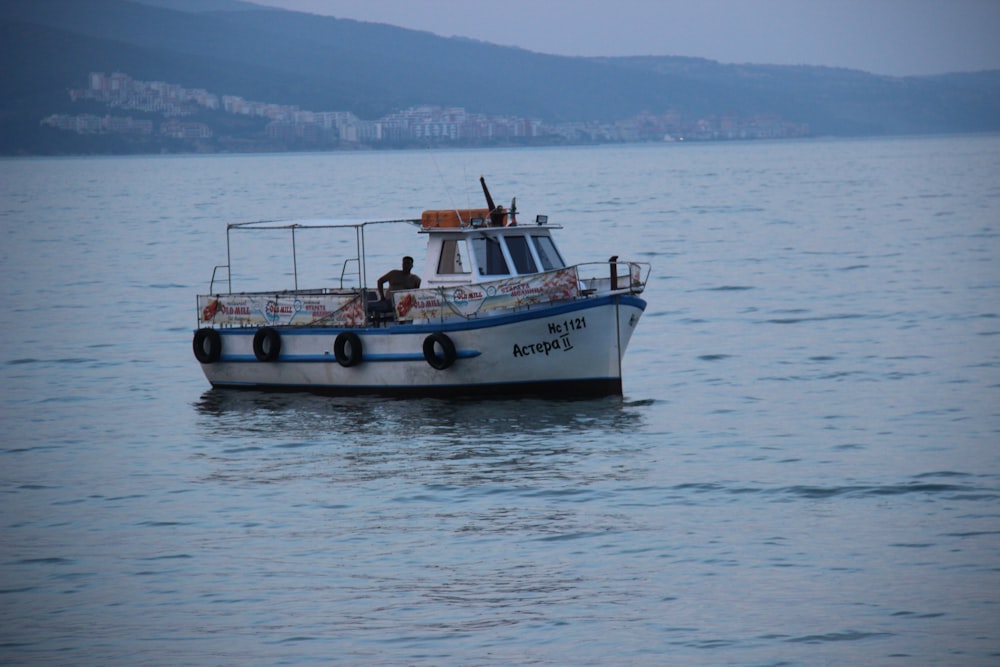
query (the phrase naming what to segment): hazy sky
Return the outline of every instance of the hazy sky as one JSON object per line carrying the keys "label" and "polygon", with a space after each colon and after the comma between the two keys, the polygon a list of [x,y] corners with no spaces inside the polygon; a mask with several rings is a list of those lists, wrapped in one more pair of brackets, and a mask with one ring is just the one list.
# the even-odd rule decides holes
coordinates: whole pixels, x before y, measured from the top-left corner
{"label": "hazy sky", "polygon": [[1000,69],[1000,0],[251,0],[259,4],[428,31],[444,36],[461,36],[558,55],[673,55],[703,57],[726,63],[801,64],[854,68],[880,74],[904,75]]}

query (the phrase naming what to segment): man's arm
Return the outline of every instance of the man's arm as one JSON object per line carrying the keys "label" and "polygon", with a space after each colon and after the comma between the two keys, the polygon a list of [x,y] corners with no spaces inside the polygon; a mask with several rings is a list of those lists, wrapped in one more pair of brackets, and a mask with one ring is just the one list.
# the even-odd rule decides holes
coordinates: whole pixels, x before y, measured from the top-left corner
{"label": "man's arm", "polygon": [[380,301],[385,299],[383,284],[390,280],[390,276],[392,272],[390,271],[379,278],[377,282],[377,290],[379,295]]}

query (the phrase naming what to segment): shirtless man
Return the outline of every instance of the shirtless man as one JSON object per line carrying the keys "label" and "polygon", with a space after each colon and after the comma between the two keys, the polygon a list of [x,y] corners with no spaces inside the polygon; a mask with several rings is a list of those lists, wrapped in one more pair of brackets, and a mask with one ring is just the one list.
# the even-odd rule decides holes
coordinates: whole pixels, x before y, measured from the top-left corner
{"label": "shirtless man", "polygon": [[[421,279],[418,275],[411,273],[414,261],[412,257],[406,256],[402,260],[402,269],[394,269],[389,271],[378,279],[377,287],[380,300],[388,304],[392,293],[396,291],[420,288]],[[384,290],[383,284],[388,283],[388,290]]]}

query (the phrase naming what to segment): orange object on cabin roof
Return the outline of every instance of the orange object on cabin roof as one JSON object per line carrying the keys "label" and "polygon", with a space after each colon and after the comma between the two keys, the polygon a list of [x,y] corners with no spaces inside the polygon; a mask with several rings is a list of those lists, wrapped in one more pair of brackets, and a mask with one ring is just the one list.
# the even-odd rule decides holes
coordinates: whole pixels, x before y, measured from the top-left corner
{"label": "orange object on cabin roof", "polygon": [[474,209],[427,210],[423,212],[421,219],[423,228],[468,226],[473,218],[483,219],[485,225],[490,225],[490,210],[486,208]]}

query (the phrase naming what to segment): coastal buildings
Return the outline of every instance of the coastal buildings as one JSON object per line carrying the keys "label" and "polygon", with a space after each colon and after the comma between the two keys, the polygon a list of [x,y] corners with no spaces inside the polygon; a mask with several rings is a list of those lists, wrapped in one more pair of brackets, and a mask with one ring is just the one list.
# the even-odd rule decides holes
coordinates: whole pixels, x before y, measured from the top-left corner
{"label": "coastal buildings", "polygon": [[584,143],[766,139],[806,136],[810,131],[807,125],[789,123],[774,114],[744,118],[729,114],[687,121],[674,111],[655,114],[648,112],[612,123],[590,122],[546,124],[537,119],[471,112],[461,107],[420,106],[399,110],[375,120],[364,120],[349,111],[310,111],[295,106],[248,100],[238,96],[185,88],[177,84],[133,79],[129,74],[93,72],[88,77],[88,87],[67,91],[72,101],[108,109],[103,116],[92,113],[50,115],[41,121],[43,125],[80,134],[107,134],[197,142],[202,149],[232,150],[237,144],[248,150],[312,148],[320,149],[341,148],[554,143]]}

